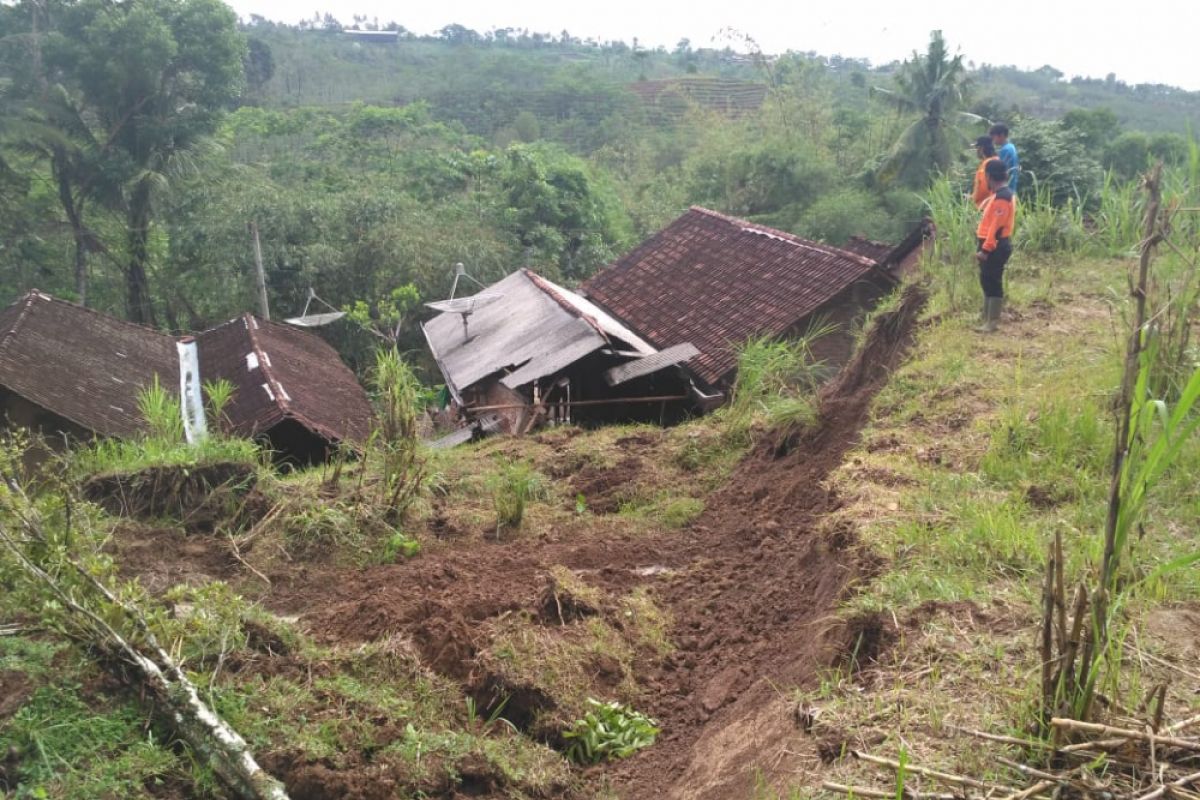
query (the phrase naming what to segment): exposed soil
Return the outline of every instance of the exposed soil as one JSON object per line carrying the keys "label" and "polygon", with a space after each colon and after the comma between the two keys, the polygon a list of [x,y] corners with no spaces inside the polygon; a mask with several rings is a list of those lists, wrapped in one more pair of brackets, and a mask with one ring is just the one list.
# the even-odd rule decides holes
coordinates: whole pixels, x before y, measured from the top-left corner
{"label": "exposed soil", "polygon": [[[547,542],[475,543],[469,548],[449,548],[403,563],[314,580],[315,575],[278,576],[268,604],[280,611],[299,613],[312,634],[330,641],[369,641],[401,633],[411,638],[426,665],[461,682],[485,704],[492,696],[510,695],[504,714],[518,724],[551,701],[522,687],[499,685],[480,663],[484,623],[504,613],[524,611],[553,619],[546,592],[550,567],[560,564],[586,576],[589,584],[616,594],[648,583],[658,604],[672,616],[676,653],[640,677],[647,691],[642,707],[660,721],[664,732],[655,746],[607,773],[624,797],[722,798],[747,795],[757,769],[773,778],[769,748],[782,748],[797,731],[793,710],[777,689],[809,682],[820,669],[856,656],[861,663],[887,644],[883,626],[839,622],[832,614],[853,580],[872,571],[855,554],[853,530],[820,531],[819,520],[842,502],[823,482],[857,440],[873,397],[910,344],[924,294],[910,288],[897,311],[880,315],[863,351],[822,393],[820,424],[807,433],[763,445],[709,501],[706,512],[687,530],[640,537],[584,538],[565,531]],[[640,471],[640,458],[631,454],[611,470],[583,469],[572,480],[594,512],[617,500]],[[562,617],[590,613],[569,598]]]}
{"label": "exposed soil", "polygon": [[164,528],[127,520],[119,526],[110,546],[114,551],[122,575],[129,577],[137,576],[148,590],[155,594],[160,593],[177,584],[200,584],[213,580],[228,578],[242,568],[233,556],[226,538],[207,535],[191,535],[179,528]]}
{"label": "exposed soil", "polygon": [[0,672],[0,724],[8,720],[25,702],[33,692],[33,684],[24,672],[7,670]]}
{"label": "exposed soil", "polygon": [[[628,455],[612,468],[600,468],[589,465],[575,473],[571,480],[572,488],[582,496],[589,511],[599,514],[615,513],[620,510],[621,504],[631,498],[635,483],[641,475],[643,464],[642,459],[633,455]],[[618,446],[633,436],[616,442]]]}
{"label": "exposed soil", "polygon": [[[857,554],[855,530],[823,523],[843,502],[824,482],[856,442],[874,396],[911,344],[924,293],[910,286],[896,311],[879,314],[860,354],[821,392],[819,423],[810,430],[763,444],[742,464],[726,486],[708,498],[705,513],[685,530],[636,535],[576,531],[568,524],[541,539],[461,542],[447,529],[444,544],[404,563],[359,569],[295,562],[270,573],[271,590],[263,602],[276,613],[298,615],[313,637],[329,642],[357,643],[401,635],[411,640],[424,665],[458,682],[485,708],[507,695],[504,716],[522,728],[553,701],[534,687],[512,686],[486,667],[489,623],[505,613],[525,613],[547,625],[559,625],[604,611],[568,594],[554,592],[549,572],[558,564],[571,569],[605,597],[618,597],[643,584],[672,620],[673,653],[656,664],[639,665],[638,683],[646,690],[638,708],[659,719],[663,733],[653,748],[597,774],[623,797],[718,798],[749,796],[757,773],[770,782],[785,775],[788,740],[804,733],[783,690],[811,681],[822,668],[854,658],[860,664],[888,645],[885,627],[864,619],[848,624],[833,615],[854,581],[871,575],[876,565]],[[297,798],[392,796],[405,776],[380,774],[378,765],[308,763],[277,753],[268,762]],[[642,471],[644,453],[653,441],[637,435],[617,443],[625,457],[609,470],[583,465],[570,479],[593,512],[616,511]],[[189,537],[163,534],[120,552],[128,570],[155,575]],[[429,796],[502,793],[494,775],[480,774],[459,787],[421,787]],[[212,548],[185,559],[190,568],[218,577],[233,568],[226,548]],[[593,665],[599,687],[621,680],[621,667],[600,659]],[[278,642],[265,642],[262,651],[279,654]]]}

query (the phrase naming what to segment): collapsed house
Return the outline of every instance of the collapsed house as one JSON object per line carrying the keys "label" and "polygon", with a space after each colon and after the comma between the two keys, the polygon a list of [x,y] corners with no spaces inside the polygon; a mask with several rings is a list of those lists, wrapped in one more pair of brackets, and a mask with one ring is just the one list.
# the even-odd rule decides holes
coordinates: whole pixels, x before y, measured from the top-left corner
{"label": "collapsed house", "polygon": [[[518,271],[457,306],[434,304],[444,311],[422,327],[455,404],[482,429],[522,432],[543,421],[665,420],[721,404],[735,376],[738,346],[753,336],[788,337],[823,325],[833,331],[815,341],[814,355],[832,369],[848,360],[853,346],[852,326],[917,263],[930,230],[924,222],[897,245],[856,238],[840,249],[695,206],[658,233],[586,282],[578,293],[569,291],[528,270]],[[446,441],[466,441],[467,432]]]}
{"label": "collapsed house", "polygon": [[683,342],[694,344],[700,354],[687,363],[688,372],[706,392],[727,392],[736,373],[737,347],[752,337],[782,338],[826,326],[832,331],[814,342],[814,357],[833,369],[847,361],[853,347],[852,325],[918,261],[929,227],[920,224],[899,245],[889,245],[855,237],[844,247],[831,246],[698,207],[694,207],[614,264],[604,268],[583,285],[581,293],[621,321],[655,347],[668,348]]}
{"label": "collapsed house", "polygon": [[657,349],[592,302],[524,268],[493,285],[458,310],[445,311],[422,325],[429,348],[445,379],[447,389],[457,406],[484,420],[486,427],[521,434],[543,421],[607,421],[619,419],[658,418],[689,403],[690,381],[676,366],[697,353],[686,343],[666,351]]}
{"label": "collapsed house", "polygon": [[140,394],[155,381],[180,394],[184,425],[191,433],[203,417],[196,413],[203,381],[229,379],[236,390],[224,414],[231,433],[260,441],[283,458],[307,463],[324,458],[334,446],[364,442],[370,430],[373,411],[360,385],[330,345],[314,335],[247,314],[193,337],[176,338],[33,290],[0,313],[0,410],[7,425],[28,429],[48,438],[84,441],[96,438],[134,439],[148,432],[139,404]]}

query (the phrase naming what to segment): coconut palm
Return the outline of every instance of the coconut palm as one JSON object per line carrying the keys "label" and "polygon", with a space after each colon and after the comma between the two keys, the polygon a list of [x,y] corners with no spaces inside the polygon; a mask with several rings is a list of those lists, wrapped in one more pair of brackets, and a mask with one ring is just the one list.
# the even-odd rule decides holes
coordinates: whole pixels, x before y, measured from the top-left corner
{"label": "coconut palm", "polygon": [[903,64],[895,78],[896,90],[874,88],[873,94],[882,97],[901,113],[919,115],[901,134],[876,171],[876,178],[882,185],[897,182],[912,186],[924,186],[935,175],[951,167],[955,146],[967,143],[967,137],[956,128],[963,121],[982,121],[981,117],[964,111],[971,82],[966,74],[961,53],[951,57],[941,31],[936,29],[931,36],[928,52],[922,55],[914,51],[912,59]]}

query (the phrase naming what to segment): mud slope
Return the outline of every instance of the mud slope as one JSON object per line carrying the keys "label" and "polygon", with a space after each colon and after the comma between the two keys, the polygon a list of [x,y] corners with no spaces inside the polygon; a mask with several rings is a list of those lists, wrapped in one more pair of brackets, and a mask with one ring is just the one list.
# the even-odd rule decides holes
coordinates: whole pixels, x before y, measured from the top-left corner
{"label": "mud slope", "polygon": [[509,611],[536,609],[549,568],[561,564],[585,574],[589,583],[615,593],[648,584],[658,604],[672,614],[676,652],[637,679],[646,689],[642,707],[661,721],[664,732],[656,746],[613,768],[600,779],[612,782],[623,797],[718,798],[748,796],[756,770],[769,777],[788,766],[777,755],[797,733],[788,705],[774,687],[802,684],[852,646],[850,633],[831,616],[851,583],[871,571],[853,553],[853,532],[823,530],[822,517],[839,506],[839,498],[822,484],[858,436],[873,397],[909,346],[924,294],[909,287],[896,311],[879,314],[861,352],[821,394],[819,426],[802,436],[765,443],[741,465],[730,483],[708,500],[706,513],[688,529],[649,536],[580,537],[565,529],[546,541],[484,542],[433,552],[408,562],[364,570],[305,573],[304,567],[272,577],[274,588],[266,603],[280,612],[298,613],[312,634],[330,641],[369,641],[398,633],[410,636],[426,665],[474,690],[485,680],[475,657],[487,643],[480,638],[483,623]]}
{"label": "mud slope", "polygon": [[864,347],[822,394],[819,426],[807,436],[763,444],[709,504],[705,515],[695,524],[691,567],[658,590],[658,600],[674,614],[679,652],[650,683],[664,733],[660,742],[613,775],[623,797],[720,798],[749,797],[755,780],[776,778],[794,771],[792,741],[799,733],[790,704],[781,692],[806,681],[854,647],[858,636],[831,617],[852,580],[869,576],[871,565],[861,563],[852,550],[853,532],[826,529],[820,518],[840,505],[839,498],[822,484],[857,439],[874,396],[912,343],[916,321],[925,299],[922,289],[909,286],[896,311],[878,315]]}

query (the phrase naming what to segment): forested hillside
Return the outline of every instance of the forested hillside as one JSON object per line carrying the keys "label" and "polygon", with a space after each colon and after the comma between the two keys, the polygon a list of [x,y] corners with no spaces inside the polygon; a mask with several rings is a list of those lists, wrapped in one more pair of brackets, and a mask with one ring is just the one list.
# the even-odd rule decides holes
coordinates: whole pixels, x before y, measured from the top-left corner
{"label": "forested hillside", "polygon": [[[357,323],[328,331],[347,357],[360,364],[381,330],[414,347],[420,303],[446,294],[456,261],[485,282],[524,264],[566,283],[584,278],[695,203],[833,243],[855,234],[883,240],[899,237],[928,211],[919,193],[939,171],[965,182],[968,142],[984,129],[983,119],[1009,121],[1022,147],[1025,185],[1048,190],[1052,199],[1094,205],[1108,170],[1121,179],[1132,177],[1154,155],[1181,162],[1188,152],[1184,132],[1200,119],[1200,96],[1161,86],[1127,86],[1115,79],[1066,81],[1051,68],[1030,72],[971,64],[935,36],[924,74],[919,60],[874,67],[861,60],[806,54],[765,56],[743,39],[724,49],[696,48],[684,40],[673,51],[514,30],[479,32],[453,25],[432,36],[344,29],[330,17],[292,28],[255,18],[243,25],[217,0],[148,1],[121,12],[86,2],[19,3],[0,8],[0,291],[6,301],[32,286],[171,330],[197,329],[254,305],[252,222],[260,232],[272,309],[280,316],[299,312],[310,288],[334,306],[354,309]],[[933,133],[917,125],[935,94],[945,92]]]}

